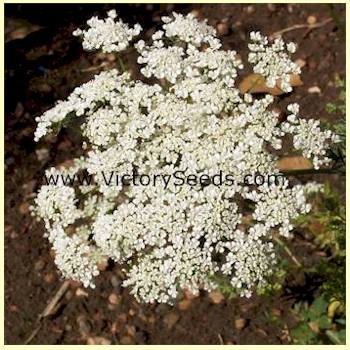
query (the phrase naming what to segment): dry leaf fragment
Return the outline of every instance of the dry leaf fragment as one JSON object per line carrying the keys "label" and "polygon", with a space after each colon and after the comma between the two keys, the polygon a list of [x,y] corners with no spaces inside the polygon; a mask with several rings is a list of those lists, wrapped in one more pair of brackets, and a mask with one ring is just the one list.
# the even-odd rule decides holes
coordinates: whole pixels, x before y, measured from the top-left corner
{"label": "dry leaf fragment", "polygon": [[301,170],[312,169],[313,167],[311,162],[307,159],[301,156],[290,156],[288,157],[284,157],[278,160],[277,162],[277,166],[281,171],[292,170]]}
{"label": "dry leaf fragment", "polygon": [[[266,93],[277,96],[287,93],[280,89],[280,81],[277,81],[277,86],[273,88],[269,88],[266,84],[265,78],[259,74],[254,73],[249,75],[243,79],[239,86],[240,91],[242,94],[247,93]],[[300,76],[296,74],[290,74],[290,86],[295,87],[303,85]]]}

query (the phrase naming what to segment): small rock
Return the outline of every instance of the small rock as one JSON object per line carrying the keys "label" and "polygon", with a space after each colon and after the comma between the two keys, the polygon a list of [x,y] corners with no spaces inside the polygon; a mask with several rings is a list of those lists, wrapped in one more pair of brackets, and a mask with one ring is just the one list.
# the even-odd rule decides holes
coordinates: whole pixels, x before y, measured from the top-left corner
{"label": "small rock", "polygon": [[169,330],[171,330],[175,324],[176,324],[179,319],[179,315],[178,314],[174,312],[171,312],[164,316],[163,321]]}
{"label": "small rock", "polygon": [[46,148],[41,148],[43,149],[38,149],[35,151],[37,158],[39,162],[44,162],[48,160],[49,156],[49,150]]}
{"label": "small rock", "polygon": [[201,13],[197,10],[195,9],[190,12],[194,17],[198,17],[200,14]]}
{"label": "small rock", "polygon": [[113,287],[119,289],[121,285],[121,281],[117,276],[113,275],[112,275],[110,279],[110,282]]}
{"label": "small rock", "polygon": [[122,298],[118,295],[114,293],[113,293],[109,295],[108,300],[110,304],[114,305],[118,305],[120,303],[121,299]]}
{"label": "small rock", "polygon": [[137,312],[133,309],[130,309],[128,313],[129,313],[130,316],[134,316],[136,313]]}
{"label": "small rock", "polygon": [[308,24],[312,25],[316,23],[317,22],[317,18],[315,16],[311,15],[309,17],[308,15],[307,22]]}
{"label": "small rock", "polygon": [[74,294],[71,290],[68,290],[65,294],[65,299],[67,300],[71,300],[73,298]]}
{"label": "small rock", "polygon": [[135,337],[136,331],[136,330],[135,326],[131,325],[126,325],[126,330],[128,335],[132,337]]}
{"label": "small rock", "polygon": [[321,94],[321,90],[318,86],[314,86],[309,88],[308,89],[308,93],[313,94]]}
{"label": "small rock", "polygon": [[50,284],[54,282],[55,281],[55,277],[54,273],[50,272],[46,273],[45,273],[43,277],[45,282]]}
{"label": "small rock", "polygon": [[109,345],[111,344],[111,340],[108,339],[103,337],[89,337],[87,340],[87,345]]}
{"label": "small rock", "polygon": [[253,5],[249,5],[251,6],[246,7],[246,10],[248,14],[251,14],[255,12],[255,9]]}
{"label": "small rock", "polygon": [[35,263],[34,268],[37,272],[38,271],[42,270],[45,266],[46,264],[44,260],[39,260]]}
{"label": "small rock", "polygon": [[300,58],[299,58],[294,62],[301,68],[302,68],[306,65],[306,61]]}
{"label": "small rock", "polygon": [[218,291],[213,291],[209,293],[209,297],[214,304],[218,304],[221,303],[224,299],[224,297],[222,293]]}
{"label": "small rock", "polygon": [[120,339],[120,343],[124,345],[131,345],[133,344],[133,340],[132,338],[128,336],[125,336]]}
{"label": "small rock", "polygon": [[121,329],[120,324],[119,322],[113,322],[110,328],[110,332],[113,334],[119,333]]}
{"label": "small rock", "polygon": [[116,58],[115,54],[107,54],[107,56],[106,57],[109,62],[113,62],[117,59]]}
{"label": "small rock", "polygon": [[27,215],[29,213],[29,209],[30,205],[28,202],[24,202],[20,204],[19,207],[19,212],[23,215]]}
{"label": "small rock", "polygon": [[226,23],[221,22],[217,24],[217,31],[221,36],[226,35],[229,33],[229,28],[227,24],[228,23]]}
{"label": "small rock", "polygon": [[247,320],[242,318],[239,318],[234,321],[235,328],[238,330],[242,330],[247,324]]}
{"label": "small rock", "polygon": [[274,12],[276,9],[276,5],[274,4],[267,4],[267,7],[270,12]]}

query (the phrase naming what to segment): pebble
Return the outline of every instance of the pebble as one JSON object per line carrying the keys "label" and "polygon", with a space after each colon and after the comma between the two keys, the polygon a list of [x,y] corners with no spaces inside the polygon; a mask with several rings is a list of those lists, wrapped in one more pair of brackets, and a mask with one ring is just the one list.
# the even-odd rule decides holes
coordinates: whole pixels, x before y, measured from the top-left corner
{"label": "pebble", "polygon": [[111,340],[108,339],[103,337],[89,337],[87,340],[87,345],[110,345],[112,343]]}
{"label": "pebble", "polygon": [[130,309],[128,313],[129,313],[130,316],[134,316],[136,313],[137,312],[133,309]]}
{"label": "pebble", "polygon": [[218,291],[213,291],[209,293],[209,297],[214,304],[219,304],[225,299],[222,293]]}
{"label": "pebble", "polygon": [[299,58],[294,62],[301,68],[302,68],[306,65],[306,61],[300,58]]}
{"label": "pebble", "polygon": [[242,330],[247,324],[247,320],[243,318],[239,318],[234,321],[235,328],[238,330]]}
{"label": "pebble", "polygon": [[217,31],[221,36],[226,35],[229,33],[229,28],[227,24],[228,23],[226,23],[221,22],[217,24]]}
{"label": "pebble", "polygon": [[128,335],[132,337],[135,337],[136,331],[136,330],[135,326],[131,325],[126,325],[126,328],[125,326]]}
{"label": "pebble", "polygon": [[49,156],[49,150],[46,148],[43,148],[35,150],[36,156],[39,162],[44,162],[48,160]]}
{"label": "pebble", "polygon": [[199,17],[200,13],[198,10],[195,9],[190,12],[194,17]]}
{"label": "pebble", "polygon": [[65,294],[65,299],[67,300],[71,300],[73,298],[74,294],[71,290],[68,290]]}
{"label": "pebble", "polygon": [[250,5],[251,6],[246,7],[246,10],[248,14],[251,14],[255,12],[255,10],[254,6]]}
{"label": "pebble", "polygon": [[313,25],[317,22],[317,18],[315,16],[311,15],[309,17],[308,15],[307,22],[308,24]]}
{"label": "pebble", "polygon": [[28,202],[24,202],[20,204],[19,207],[19,212],[23,215],[27,215],[29,212],[30,204]]}
{"label": "pebble", "polygon": [[178,322],[179,318],[180,318],[178,314],[174,312],[171,312],[164,316],[163,321],[169,330],[171,330],[176,323]]}
{"label": "pebble", "polygon": [[110,280],[111,285],[115,288],[118,288],[118,290],[121,285],[121,281],[117,276],[113,275],[112,275],[110,279]]}
{"label": "pebble", "polygon": [[50,272],[46,273],[45,273],[43,277],[45,282],[50,284],[54,282],[55,281],[55,277],[54,273]]}
{"label": "pebble", "polygon": [[274,12],[276,9],[276,5],[274,4],[267,4],[267,7],[269,11]]}
{"label": "pebble", "polygon": [[120,303],[121,299],[121,297],[114,293],[113,293],[109,295],[108,300],[110,304],[114,305],[118,305]]}
{"label": "pebble", "polygon": [[39,260],[35,263],[34,268],[37,272],[38,271],[42,270],[45,266],[46,264],[44,260]]}
{"label": "pebble", "polygon": [[318,86],[314,86],[309,88],[308,89],[308,93],[313,94],[321,94],[321,90]]}

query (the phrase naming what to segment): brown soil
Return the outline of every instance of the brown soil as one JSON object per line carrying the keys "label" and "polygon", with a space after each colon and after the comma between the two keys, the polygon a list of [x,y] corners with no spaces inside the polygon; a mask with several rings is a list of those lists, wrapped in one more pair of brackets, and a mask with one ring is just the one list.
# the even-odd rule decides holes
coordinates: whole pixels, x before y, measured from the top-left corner
{"label": "brown soil", "polygon": [[[6,145],[5,160],[5,344],[23,344],[35,327],[35,321],[62,282],[54,265],[49,245],[43,235],[43,225],[33,220],[29,213],[29,206],[38,187],[44,169],[69,159],[79,152],[80,141],[78,135],[66,130],[37,144],[33,140],[35,117],[53,105],[56,100],[65,98],[76,86],[90,79],[98,70],[91,70],[107,60],[103,55],[82,52],[78,39],[71,36],[72,29],[82,25],[93,13],[102,15],[113,5],[5,5],[6,22],[5,67],[6,100],[5,139]],[[46,317],[32,344],[85,344],[90,341],[117,344],[289,344],[288,330],[295,322],[291,312],[292,305],[300,298],[311,298],[318,282],[306,280],[302,272],[290,276],[284,289],[272,297],[254,296],[250,299],[225,300],[216,305],[205,292],[193,299],[184,296],[175,306],[138,304],[128,292],[120,287],[121,274],[117,266],[110,265],[98,279],[96,290],[85,290],[77,284],[72,285],[51,317]],[[175,10],[180,12],[197,11],[200,17],[209,19],[209,23],[215,26],[223,20],[228,27],[228,33],[222,36],[225,48],[235,49],[246,62],[248,33],[252,30],[261,30],[266,35],[296,24],[305,24],[311,15],[320,23],[331,16],[327,5],[248,5],[221,4],[173,5],[114,5],[122,18],[130,22],[140,22],[144,29],[159,26],[160,15]],[[304,82],[291,96],[282,97],[279,108],[291,101],[300,102],[302,115],[330,120],[335,117],[324,112],[327,102],[335,101],[338,93],[334,85],[335,76],[345,77],[345,45],[337,22],[333,20],[327,24],[314,30],[301,29],[287,32],[284,38],[296,41],[300,46],[296,57],[305,61],[302,78]],[[292,248],[298,258],[306,265],[310,265],[320,257],[305,237],[294,239]],[[340,21],[344,21],[346,6],[338,5],[334,9]],[[39,160],[35,151],[42,148],[50,150],[47,156]],[[320,93],[309,93],[309,87],[319,87]],[[115,305],[107,302],[113,292]],[[38,30],[28,34],[35,25],[41,26]],[[333,175],[332,183],[339,183],[339,179]],[[31,22],[23,25],[22,19]],[[110,66],[117,64],[111,60]],[[271,314],[276,316],[272,322]]]}

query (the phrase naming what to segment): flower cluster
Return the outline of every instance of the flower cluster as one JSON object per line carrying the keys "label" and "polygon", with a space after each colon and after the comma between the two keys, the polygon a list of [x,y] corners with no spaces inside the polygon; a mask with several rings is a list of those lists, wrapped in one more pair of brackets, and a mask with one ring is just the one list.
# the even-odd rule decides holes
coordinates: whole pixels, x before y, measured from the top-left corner
{"label": "flower cluster", "polygon": [[280,38],[275,39],[273,43],[269,46],[268,38],[262,35],[258,32],[251,32],[250,37],[253,43],[248,45],[250,52],[248,57],[248,61],[253,64],[254,72],[259,74],[266,78],[266,85],[271,88],[275,87],[278,81],[280,81],[280,88],[286,92],[291,92],[292,88],[290,84],[290,78],[291,74],[300,74],[300,67],[290,59],[290,55],[296,51],[296,44],[292,42],[287,44]]}
{"label": "flower cluster", "polygon": [[[190,15],[175,14],[163,18],[163,28],[153,35],[150,43],[141,40],[135,44],[143,77],[161,79],[159,83],[152,84],[132,79],[129,73],[119,74],[117,70],[100,73],[91,81],[75,89],[66,101],[61,101],[37,119],[36,141],[57,128],[66,120],[81,117],[85,155],[74,161],[74,166],[63,171],[70,175],[84,170],[95,176],[96,183],[89,186],[68,187],[63,184],[42,186],[35,201],[34,213],[45,222],[48,237],[56,252],[56,262],[65,277],[79,280],[93,287],[93,279],[98,273],[98,263],[108,258],[128,266],[124,283],[138,299],[148,302],[172,302],[183,287],[195,293],[201,289],[210,290],[217,287],[211,276],[217,274],[225,275],[242,296],[250,296],[255,287],[263,286],[276,261],[272,237],[273,232],[287,237],[293,228],[292,222],[297,216],[310,210],[305,195],[309,187],[291,186],[286,180],[283,185],[253,187],[242,184],[245,174],[271,174],[277,171],[277,157],[271,150],[281,148],[284,136],[292,133],[295,148],[314,161],[315,166],[322,164],[328,145],[325,141],[335,141],[335,136],[328,131],[322,132],[316,122],[299,119],[295,106],[288,107],[292,114],[285,123],[280,124],[276,113],[271,110],[272,96],[256,99],[250,94],[242,95],[235,85],[235,79],[243,65],[235,51],[223,51],[214,29]],[[250,59],[255,65],[255,71],[265,76],[270,86],[281,80],[282,88],[289,91],[288,75],[299,71],[284,51],[284,43],[279,38],[269,49],[266,38],[253,32]],[[221,186],[196,184],[192,186],[125,186],[118,182],[107,185],[101,174],[115,173],[129,174],[134,171],[152,176],[174,174],[177,170],[187,175],[217,174],[221,171],[234,177],[234,186]],[[91,28],[84,32],[84,48],[120,52],[139,31],[139,25],[131,29],[120,21],[114,22],[115,12],[111,12],[106,20],[91,19],[88,23]],[[246,200],[254,206],[247,214]],[[287,51],[294,51],[294,46],[288,43]],[[59,170],[50,169],[47,174],[53,174]]]}
{"label": "flower cluster", "polygon": [[117,14],[115,10],[108,11],[108,17],[104,20],[97,17],[93,17],[86,22],[90,28],[88,30],[76,29],[73,33],[74,36],[83,36],[83,48],[86,50],[91,50],[100,49],[106,53],[122,51],[128,47],[129,43],[134,37],[139,35],[142,29],[138,23],[132,28],[131,28],[121,20],[116,21]]}
{"label": "flower cluster", "polygon": [[293,144],[296,150],[300,150],[305,158],[311,158],[315,169],[319,169],[321,165],[329,163],[330,159],[326,156],[327,150],[330,144],[340,142],[338,135],[334,134],[329,130],[323,131],[321,129],[319,120],[311,119],[307,120],[296,117],[299,112],[299,105],[295,103],[288,105],[287,109],[291,113],[281,127],[284,132],[289,133],[293,135]]}

